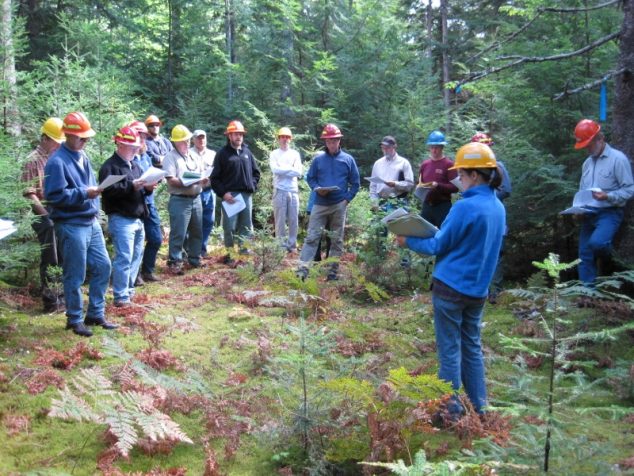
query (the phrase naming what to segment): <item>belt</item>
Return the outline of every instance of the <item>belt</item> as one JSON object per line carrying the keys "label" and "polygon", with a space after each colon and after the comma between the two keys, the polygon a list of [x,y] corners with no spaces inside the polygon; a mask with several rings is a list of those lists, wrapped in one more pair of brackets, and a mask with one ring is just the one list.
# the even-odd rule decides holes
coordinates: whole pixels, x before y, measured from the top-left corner
{"label": "belt", "polygon": [[180,197],[194,199],[198,197],[199,196],[198,194],[194,195],[176,194],[170,194],[175,197]]}

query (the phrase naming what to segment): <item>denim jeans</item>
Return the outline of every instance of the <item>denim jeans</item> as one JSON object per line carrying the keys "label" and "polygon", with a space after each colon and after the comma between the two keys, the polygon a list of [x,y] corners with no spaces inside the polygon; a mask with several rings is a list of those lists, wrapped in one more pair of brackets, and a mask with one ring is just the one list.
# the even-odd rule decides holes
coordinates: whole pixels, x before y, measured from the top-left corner
{"label": "denim jeans", "polygon": [[100,226],[96,219],[89,225],[79,225],[63,223],[55,223],[55,229],[64,258],[63,263],[63,279],[67,320],[69,324],[75,324],[83,322],[83,299],[81,287],[86,278],[86,271],[89,270],[89,301],[86,316],[97,319],[105,317],[105,296],[108,286],[111,269],[111,263],[107,253],[103,234]]}
{"label": "denim jeans", "polygon": [[233,248],[235,240],[242,249],[245,240],[252,236],[252,193],[238,192],[229,191],[233,196],[242,195],[246,206],[243,210],[229,218],[226,214],[224,207],[222,207],[222,220],[224,239],[224,244],[226,248]]}
{"label": "denim jeans", "polygon": [[114,257],[112,261],[112,283],[114,302],[128,302],[134,294],[133,288],[139,269],[143,255],[144,231],[142,219],[132,218],[114,213],[108,216],[109,224],[109,231],[114,247]]}
{"label": "denim jeans", "polygon": [[209,237],[213,228],[215,216],[214,212],[215,210],[216,196],[212,189],[204,190],[201,194],[202,210],[202,243],[201,254],[206,255]]}
{"label": "denim jeans", "polygon": [[587,284],[593,284],[597,276],[596,258],[603,257],[610,257],[612,250],[612,241],[622,222],[624,213],[623,208],[616,208],[595,209],[596,213],[583,215],[583,220],[580,233],[579,242],[579,257],[581,261],[578,266],[579,279]]}
{"label": "denim jeans", "polygon": [[480,324],[483,312],[484,303],[476,302],[478,300],[461,300],[445,299],[433,293],[432,300],[434,311],[434,322],[439,366],[438,377],[452,384],[453,390],[458,391],[462,383],[468,396],[476,411],[481,412],[487,401],[484,364],[480,338]]}
{"label": "denim jeans", "polygon": [[141,269],[143,273],[151,274],[155,271],[156,260],[162,241],[161,223],[157,209],[153,203],[147,203],[149,214],[143,221],[146,240],[142,261],[142,267]]}
{"label": "denim jeans", "polygon": [[272,200],[275,224],[275,235],[282,246],[290,251],[296,248],[298,230],[299,196],[298,192],[289,192],[275,188]]}
{"label": "denim jeans", "polygon": [[325,228],[330,228],[331,244],[329,252],[329,257],[340,257],[343,253],[343,248],[344,232],[347,209],[346,201],[343,200],[336,204],[327,206],[323,205],[314,205],[310,217],[307,234],[302,249],[300,257],[300,261],[306,265],[314,258],[317,249],[320,243],[322,233]]}
{"label": "denim jeans", "polygon": [[187,245],[185,249],[190,264],[196,265],[200,265],[200,258],[202,238],[202,204],[199,196],[193,197],[188,197],[171,195],[168,204],[168,210],[170,218],[170,229],[168,259],[168,264],[174,264],[183,262],[183,250],[187,237]]}

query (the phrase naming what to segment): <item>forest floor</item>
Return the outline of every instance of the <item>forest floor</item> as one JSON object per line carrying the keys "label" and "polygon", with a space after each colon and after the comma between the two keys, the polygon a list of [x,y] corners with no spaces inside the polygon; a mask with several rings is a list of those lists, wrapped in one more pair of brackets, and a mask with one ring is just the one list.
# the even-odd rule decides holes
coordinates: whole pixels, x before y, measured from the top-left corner
{"label": "forest floor", "polygon": [[[0,475],[184,474],[193,475],[240,475],[309,474],[364,474],[359,461],[403,459],[409,465],[418,449],[424,449],[430,461],[508,462],[496,474],[542,474],[549,366],[545,357],[509,347],[506,336],[543,336],[542,326],[517,310],[527,308],[508,295],[496,306],[486,305],[482,334],[487,366],[487,382],[494,418],[484,421],[469,413],[462,423],[447,422],[438,430],[424,420],[439,401],[418,402],[402,385],[407,376],[433,376],[437,369],[430,298],[426,291],[388,298],[377,304],[360,295],[348,261],[343,263],[340,282],[325,282],[325,273],[316,273],[303,284],[294,277],[292,260],[286,259],[276,270],[258,276],[249,256],[227,266],[219,249],[204,261],[205,268],[187,271],[183,277],[168,274],[163,257],[159,264],[161,281],[140,287],[131,308],[115,309],[109,290],[107,318],[121,326],[116,332],[96,328],[93,338],[81,338],[64,329],[65,315],[40,313],[40,303],[26,288],[0,288]],[[576,348],[575,361],[585,361],[583,368],[569,369],[558,376],[550,459],[550,474],[632,474],[634,466],[634,335],[631,330],[603,343],[586,342]],[[576,331],[601,329],[611,318],[604,309],[574,309],[565,318]],[[134,394],[145,396],[135,411],[152,415],[169,415],[162,423],[124,420]],[[106,431],[117,415],[121,416],[117,433],[120,443],[127,423],[129,450],[119,451],[112,431]],[[83,421],[48,415],[52,407],[68,411],[69,401]],[[591,383],[611,370],[613,376],[597,385]],[[401,382],[399,400],[387,395]],[[484,474],[493,462],[470,474]],[[68,387],[65,404],[60,390]],[[410,381],[412,388],[423,381]]]}

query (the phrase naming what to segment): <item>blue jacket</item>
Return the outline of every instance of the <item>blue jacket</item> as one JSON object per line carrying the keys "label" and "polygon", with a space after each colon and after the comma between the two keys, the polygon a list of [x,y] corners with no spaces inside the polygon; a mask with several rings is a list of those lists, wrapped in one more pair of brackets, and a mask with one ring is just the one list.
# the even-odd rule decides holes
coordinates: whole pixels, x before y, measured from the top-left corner
{"label": "blue jacket", "polygon": [[406,243],[409,248],[418,253],[437,256],[433,277],[459,292],[473,298],[482,298],[487,296],[490,283],[496,267],[506,224],[504,205],[495,197],[495,191],[487,185],[481,185],[469,189],[462,194],[462,198],[453,205],[439,232],[432,238],[407,237]]}
{"label": "blue jacket", "polygon": [[[97,185],[89,160],[85,153],[72,151],[63,145],[49,157],[45,169],[44,195],[50,210],[50,217],[55,222],[83,225],[90,225],[99,214],[100,206],[100,198],[88,199],[87,188]],[[79,160],[83,165],[83,171],[79,164]]]}
{"label": "blue jacket", "polygon": [[[150,156],[146,153],[141,153],[143,154],[138,154],[134,156],[133,162],[138,164],[144,174],[152,165],[152,161]],[[145,195],[145,200],[146,204],[150,205],[154,205],[154,193],[149,193]]]}
{"label": "blue jacket", "polygon": [[338,186],[340,190],[332,191],[325,196],[316,195],[315,204],[328,206],[336,204],[344,200],[351,202],[358,192],[360,185],[360,178],[357,166],[353,157],[340,149],[337,154],[333,156],[326,151],[315,157],[310,166],[307,176],[307,181],[312,190],[318,187]]}

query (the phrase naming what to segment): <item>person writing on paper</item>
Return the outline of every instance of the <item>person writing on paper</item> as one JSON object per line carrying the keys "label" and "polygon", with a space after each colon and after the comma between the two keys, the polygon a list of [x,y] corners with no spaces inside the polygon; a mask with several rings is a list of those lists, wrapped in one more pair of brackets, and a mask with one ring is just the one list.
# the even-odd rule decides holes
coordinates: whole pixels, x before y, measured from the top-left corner
{"label": "person writing on paper", "polygon": [[137,162],[133,160],[141,145],[139,135],[136,130],[129,126],[124,126],[118,130],[113,138],[116,148],[112,156],[104,162],[99,171],[100,182],[110,175],[122,175],[126,177],[102,191],[102,203],[104,211],[108,217],[108,227],[114,250],[112,284],[115,307],[128,307],[135,292],[134,288],[143,255],[144,231],[143,220],[148,214],[145,196],[154,192],[156,184],[148,186],[140,178],[143,172]]}
{"label": "person writing on paper", "polygon": [[[439,364],[438,377],[451,383],[456,393],[462,384],[476,411],[482,412],[487,402],[484,365],[480,337],[480,324],[489,286],[496,266],[505,228],[505,209],[494,193],[502,180],[493,151],[488,146],[478,143],[468,143],[458,150],[453,170],[457,170],[464,189],[462,199],[456,202],[436,235],[430,238],[420,238],[397,236],[397,243],[418,253],[436,256],[436,264],[433,272],[432,295],[436,341]],[[452,417],[457,417],[464,411],[457,398],[447,408]]]}
{"label": "person writing on paper", "polygon": [[55,234],[54,224],[50,217],[47,207],[43,204],[44,198],[44,169],[49,157],[58,149],[65,138],[62,129],[62,120],[56,117],[51,117],[45,121],[40,130],[41,135],[38,145],[28,156],[22,170],[22,181],[27,185],[23,193],[24,197],[30,200],[33,213],[36,217],[31,225],[37,236],[40,246],[40,288],[44,312],[62,312],[64,308],[63,294],[59,289],[59,284],[54,286],[56,279],[50,272],[50,268],[61,265],[61,255],[58,251],[58,241]]}
{"label": "person writing on paper", "polygon": [[593,189],[592,196],[601,206],[589,207],[589,213],[583,214],[579,240],[579,257],[581,261],[578,267],[579,279],[589,285],[593,285],[598,273],[609,274],[612,255],[612,241],[623,220],[625,204],[634,196],[634,184],[631,165],[627,157],[621,152],[611,147],[605,140],[599,124],[589,119],[583,119],[575,127],[575,149],[584,149],[591,155],[583,162],[579,191]]}
{"label": "person writing on paper", "polygon": [[[382,208],[387,211],[386,207],[388,199],[393,198],[406,200],[407,195],[414,187],[414,181],[412,168],[410,162],[396,153],[397,143],[393,136],[385,136],[379,144],[384,155],[374,163],[372,171],[372,177],[377,177],[383,180],[385,183],[379,183],[371,182],[369,189],[370,196],[375,210]],[[405,202],[400,205],[406,205]]]}
{"label": "person writing on paper", "polygon": [[[141,286],[146,282],[155,282],[160,280],[155,274],[156,261],[158,253],[162,243],[162,236],[161,223],[158,211],[155,205],[155,193],[145,193],[145,202],[147,209],[147,215],[143,218],[143,222],[145,235],[145,245],[142,258],[140,271],[135,282],[135,287]],[[138,133],[140,142],[140,148],[132,161],[139,166],[144,173],[152,167],[152,161],[146,150],[146,139],[148,135],[148,130],[145,124],[140,121],[133,121],[128,125]],[[158,186],[158,182],[154,185]]]}
{"label": "person writing on paper", "polygon": [[456,172],[452,169],[453,163],[448,157],[443,155],[443,151],[444,147],[447,143],[444,134],[440,131],[432,131],[428,137],[427,144],[430,149],[430,158],[426,160],[421,164],[419,172],[419,183],[430,189],[423,204],[421,216],[428,221],[438,227],[440,227],[452,206],[451,197],[451,193],[458,193],[458,188],[451,181],[456,178]]}
{"label": "person writing on paper", "polygon": [[[66,135],[66,140],[49,159],[45,168],[44,197],[48,204],[63,258],[63,281],[67,320],[66,329],[71,330],[78,335],[88,337],[94,333],[85,325],[98,325],[108,330],[118,327],[105,320],[105,296],[109,281],[111,269],[111,263],[108,255],[102,230],[98,221],[100,206],[100,190],[97,185],[90,161],[83,149],[90,138],[96,135],[87,117],[82,112],[71,112],[63,119],[62,132]],[[87,275],[89,269],[89,301],[86,314],[84,317],[82,287]]]}
{"label": "person writing on paper", "polygon": [[[213,229],[215,214],[214,215],[216,201],[216,197],[209,183],[201,192],[202,214],[202,242],[201,257],[207,257],[207,247],[210,235]],[[207,148],[207,136],[204,130],[197,129],[193,133],[193,144],[190,148],[190,155],[197,156],[197,160],[201,160],[205,167],[205,172],[213,168],[214,161],[216,153],[214,150]]]}
{"label": "person writing on paper", "polygon": [[292,131],[287,127],[281,127],[277,133],[279,147],[270,154],[269,163],[273,177],[273,185],[274,189],[272,199],[275,224],[275,234],[281,246],[289,252],[295,252],[298,232],[299,198],[298,177],[302,177],[303,169],[300,156],[298,151],[290,147],[292,139]]}
{"label": "person writing on paper", "polygon": [[[232,249],[237,241],[241,254],[249,254],[244,241],[252,236],[252,197],[256,190],[260,179],[260,171],[253,155],[244,141],[246,130],[240,121],[235,120],[228,123],[225,131],[226,145],[218,151],[214,163],[214,167],[211,177],[211,185],[217,196],[230,205],[236,202],[236,196],[240,195],[245,207],[235,214],[228,216],[226,206],[221,207],[224,238],[224,244],[228,251]],[[225,263],[231,263],[232,259],[229,252],[225,257]]]}
{"label": "person writing on paper", "polygon": [[193,135],[186,126],[179,124],[172,129],[170,139],[175,148],[166,155],[162,168],[167,172],[166,179],[170,196],[168,204],[168,209],[170,220],[170,231],[168,249],[168,267],[173,274],[180,275],[184,274],[183,267],[183,252],[185,251],[188,262],[191,267],[197,268],[201,266],[200,259],[202,247],[202,203],[200,197],[202,190],[209,185],[209,178],[202,176],[206,166],[199,157],[190,154],[189,141]]}
{"label": "person writing on paper", "polygon": [[[316,191],[315,203],[310,214],[307,235],[302,248],[297,276],[303,280],[308,276],[308,268],[315,255],[324,228],[330,226],[332,236],[329,256],[337,258],[341,256],[343,252],[344,231],[347,207],[359,190],[360,184],[360,178],[355,159],[339,147],[343,135],[338,127],[333,124],[327,124],[322,131],[321,138],[325,143],[325,151],[315,157],[311,163],[307,176],[307,181],[312,190]],[[338,262],[331,265],[327,277],[329,281],[338,280]]]}

